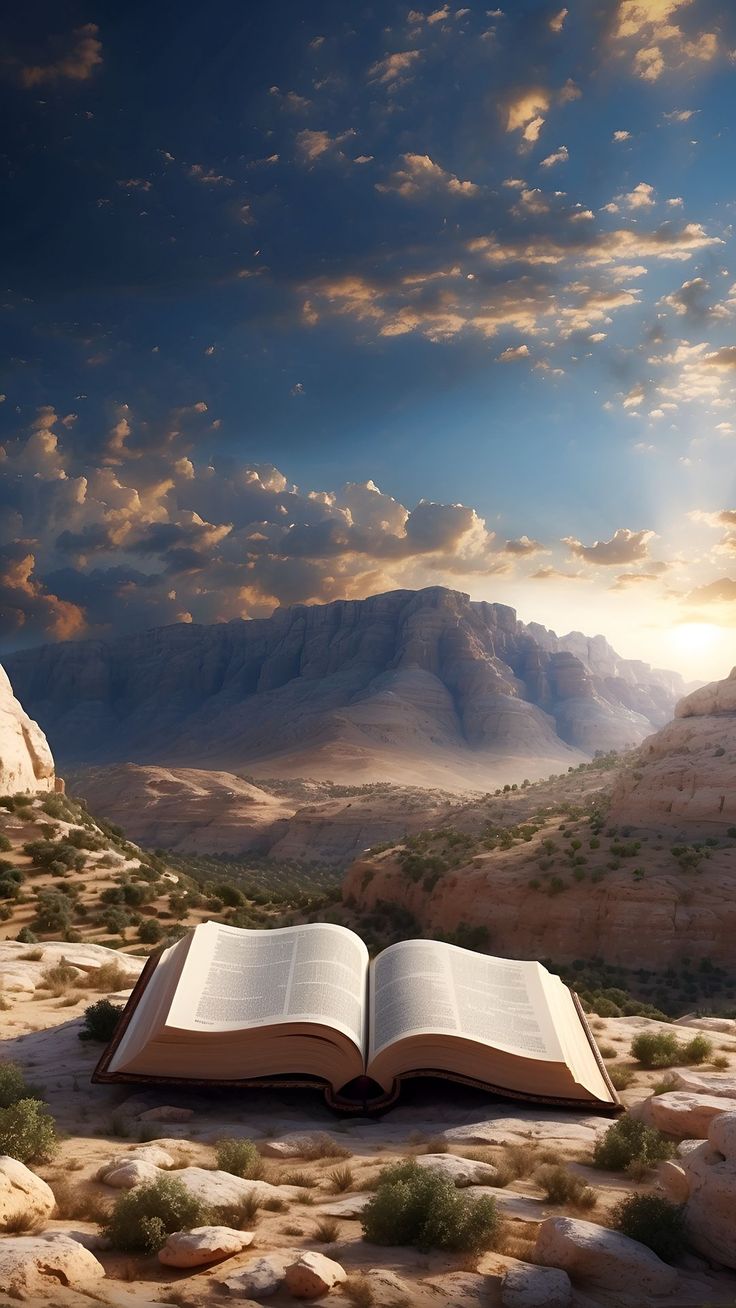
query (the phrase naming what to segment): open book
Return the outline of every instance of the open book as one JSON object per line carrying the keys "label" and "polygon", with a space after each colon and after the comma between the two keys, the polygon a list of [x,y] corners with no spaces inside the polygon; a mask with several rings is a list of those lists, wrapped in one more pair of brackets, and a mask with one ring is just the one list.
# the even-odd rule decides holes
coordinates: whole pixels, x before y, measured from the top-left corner
{"label": "open book", "polygon": [[421,1075],[448,1077],[514,1097],[570,1104],[590,1103],[609,1108],[618,1102],[576,997],[539,963],[494,958],[433,940],[411,940],[392,945],[372,960],[356,933],[334,924],[309,924],[273,930],[246,930],[208,921],[147,962],[117,1031],[94,1073],[95,1081],[143,1080],[247,1084],[323,1085],[330,1103],[348,1109],[387,1105],[397,1097],[402,1079]]}

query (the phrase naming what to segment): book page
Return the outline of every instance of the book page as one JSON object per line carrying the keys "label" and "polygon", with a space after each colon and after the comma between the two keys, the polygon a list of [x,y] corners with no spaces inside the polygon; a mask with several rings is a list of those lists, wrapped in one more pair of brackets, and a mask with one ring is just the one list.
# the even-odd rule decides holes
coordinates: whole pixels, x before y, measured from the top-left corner
{"label": "book page", "polygon": [[370,993],[370,1059],[392,1042],[423,1032],[459,1036],[535,1060],[565,1061],[544,992],[539,964],[490,957],[440,942],[417,940],[391,946],[376,958],[371,968]]}
{"label": "book page", "polygon": [[313,1022],[337,1028],[363,1049],[364,1043],[368,953],[361,939],[345,928],[330,924],[313,924],[267,931],[241,929],[209,922],[197,928],[167,1020],[167,1027],[216,1032],[280,1023]]}

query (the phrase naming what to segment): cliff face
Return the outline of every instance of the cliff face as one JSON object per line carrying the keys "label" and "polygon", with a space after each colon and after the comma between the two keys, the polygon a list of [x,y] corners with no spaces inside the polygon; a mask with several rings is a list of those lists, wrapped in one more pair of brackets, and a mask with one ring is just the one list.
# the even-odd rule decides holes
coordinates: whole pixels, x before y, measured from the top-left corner
{"label": "cliff face", "polygon": [[13,794],[18,792],[53,791],[55,787],[54,762],[45,736],[35,721],[30,718],[14,695],[10,681],[4,669],[0,666],[0,793]]}
{"label": "cliff face", "polygon": [[15,653],[7,662],[20,693],[42,722],[57,752],[68,763],[132,761],[227,768],[253,767],[286,775],[351,776],[456,787],[539,776],[579,761],[581,754],[636,744],[669,717],[674,702],[668,678],[639,664],[636,673],[610,650],[603,663],[595,640],[573,652],[545,628],[526,627],[507,606],[472,602],[463,594],[438,587],[417,592],[397,591],[361,600],[279,610],[269,619],[205,626],[183,624],[109,642],[74,642]]}
{"label": "cliff face", "polygon": [[633,766],[622,774],[613,796],[612,815],[616,820],[643,827],[663,827],[688,833],[700,830],[706,834],[716,834],[736,825],[736,671],[735,667],[728,678],[702,687],[679,702],[676,708],[674,721],[645,741]]}

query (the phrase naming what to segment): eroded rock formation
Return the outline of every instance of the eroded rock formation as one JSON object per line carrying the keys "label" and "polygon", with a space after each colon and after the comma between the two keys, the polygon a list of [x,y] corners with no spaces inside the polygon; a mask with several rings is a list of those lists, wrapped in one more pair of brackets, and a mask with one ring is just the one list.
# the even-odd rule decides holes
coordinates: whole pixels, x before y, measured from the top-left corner
{"label": "eroded rock formation", "polygon": [[9,679],[4,669],[0,665],[0,793],[11,794],[18,792],[53,791],[55,787],[54,761],[46,737],[36,722],[30,718],[15,695]]}

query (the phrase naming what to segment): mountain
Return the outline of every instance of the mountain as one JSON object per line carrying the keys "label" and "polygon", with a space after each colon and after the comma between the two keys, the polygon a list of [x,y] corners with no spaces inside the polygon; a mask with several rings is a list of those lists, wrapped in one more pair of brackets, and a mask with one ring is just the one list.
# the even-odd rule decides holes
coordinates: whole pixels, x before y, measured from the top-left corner
{"label": "mountain", "polygon": [[699,688],[676,705],[674,720],[644,743],[632,765],[623,772],[613,795],[612,818],[628,824],[680,831],[685,835],[695,834],[718,835],[731,829],[736,831],[736,788],[734,784],[734,765],[736,761],[736,671],[734,667],[728,678]]}
{"label": "mountain", "polygon": [[537,624],[526,626],[507,605],[471,601],[466,594],[434,586],[420,591],[398,590],[358,600],[278,610],[269,618],[205,626],[185,623],[112,640],[70,642],[17,652],[6,661],[18,692],[46,730],[58,760],[65,765],[129,761],[287,776],[304,776],[481,789],[569,767],[595,752],[634,746],[668,719],[683,687],[679,677],[619,658],[602,639],[573,634],[561,639]]}

